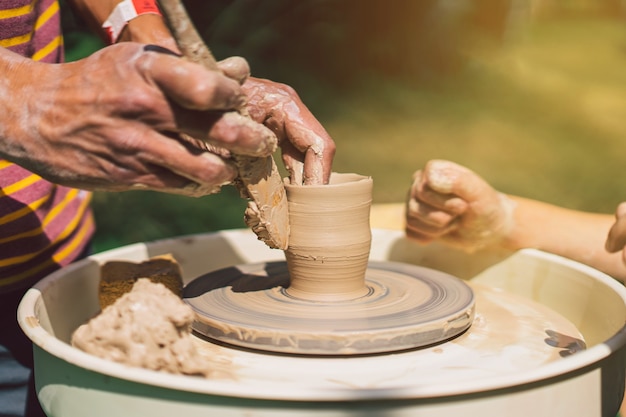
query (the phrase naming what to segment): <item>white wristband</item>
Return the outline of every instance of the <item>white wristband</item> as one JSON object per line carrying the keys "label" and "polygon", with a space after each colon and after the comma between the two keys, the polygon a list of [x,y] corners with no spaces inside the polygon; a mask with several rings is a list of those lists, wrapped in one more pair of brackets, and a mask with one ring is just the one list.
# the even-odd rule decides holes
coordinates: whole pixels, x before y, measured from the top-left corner
{"label": "white wristband", "polygon": [[114,9],[111,14],[102,26],[108,35],[109,41],[112,44],[116,42],[122,31],[129,21],[143,14],[160,14],[154,0],[122,0]]}

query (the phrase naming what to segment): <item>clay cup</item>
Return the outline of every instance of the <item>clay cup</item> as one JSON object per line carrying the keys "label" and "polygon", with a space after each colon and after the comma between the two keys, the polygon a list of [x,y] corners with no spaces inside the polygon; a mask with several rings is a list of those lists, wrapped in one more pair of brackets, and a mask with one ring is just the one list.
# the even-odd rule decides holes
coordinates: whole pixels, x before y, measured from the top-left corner
{"label": "clay cup", "polygon": [[351,300],[367,295],[369,290],[365,283],[365,277],[371,245],[370,213],[373,183],[371,177],[350,173],[332,173],[329,185],[298,186],[285,183],[289,210],[290,228],[289,247],[285,252],[290,278],[290,284],[287,291],[290,296],[301,299],[315,301],[328,301]]}

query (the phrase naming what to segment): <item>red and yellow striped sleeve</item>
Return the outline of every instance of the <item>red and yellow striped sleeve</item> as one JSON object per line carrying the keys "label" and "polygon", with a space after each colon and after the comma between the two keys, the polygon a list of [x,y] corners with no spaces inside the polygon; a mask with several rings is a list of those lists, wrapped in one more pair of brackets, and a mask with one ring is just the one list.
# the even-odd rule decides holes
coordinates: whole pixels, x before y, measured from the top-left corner
{"label": "red and yellow striped sleeve", "polygon": [[[0,292],[30,285],[53,271],[74,261],[85,249],[95,230],[93,217],[90,207],[91,193],[84,191],[55,185],[15,164],[0,159]],[[3,0],[0,4],[0,46],[35,60],[50,63],[63,62],[63,40],[60,25],[60,12],[57,0]]]}

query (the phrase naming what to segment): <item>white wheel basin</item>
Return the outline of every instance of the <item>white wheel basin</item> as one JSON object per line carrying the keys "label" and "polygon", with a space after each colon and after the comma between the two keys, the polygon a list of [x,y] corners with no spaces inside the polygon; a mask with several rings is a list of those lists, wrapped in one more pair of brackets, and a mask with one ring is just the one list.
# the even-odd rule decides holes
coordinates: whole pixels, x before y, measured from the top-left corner
{"label": "white wheel basin", "polygon": [[[480,322],[461,339],[423,350],[356,358],[313,358],[272,355],[217,346],[197,339],[208,359],[213,361],[219,376],[208,379],[138,369],[96,358],[72,347],[68,343],[73,331],[99,311],[97,293],[99,264],[110,259],[140,261],[163,253],[172,253],[182,266],[186,282],[206,272],[234,265],[283,260],[283,252],[267,248],[250,230],[234,230],[131,245],[95,255],[54,273],[29,290],[20,304],[17,317],[24,331],[35,344],[35,374],[39,399],[49,417],[198,416],[274,416],[394,416],[447,417],[452,416],[615,417],[624,393],[626,289],[609,276],[570,260],[533,250],[525,250],[512,254],[465,254],[434,245],[425,247],[408,242],[401,231],[374,229],[370,260],[402,262],[438,269],[466,280],[480,295],[525,300],[547,315],[546,324],[561,318],[582,334],[588,349],[554,360],[532,359],[532,345],[545,350],[545,323],[529,314],[509,317],[510,325],[527,328],[530,341],[523,352],[518,342],[504,342],[499,330],[485,333],[478,351],[469,351],[467,346],[480,332]],[[477,317],[481,314],[480,297],[476,305]]]}

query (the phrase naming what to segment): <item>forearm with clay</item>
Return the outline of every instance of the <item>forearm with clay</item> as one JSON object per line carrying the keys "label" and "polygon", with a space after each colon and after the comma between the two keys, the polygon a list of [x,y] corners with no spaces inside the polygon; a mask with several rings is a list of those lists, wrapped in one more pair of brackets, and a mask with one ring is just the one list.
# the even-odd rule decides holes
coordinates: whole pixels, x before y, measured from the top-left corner
{"label": "forearm with clay", "polygon": [[27,168],[33,168],[29,162],[30,154],[33,150],[31,137],[34,132],[33,121],[25,114],[34,107],[29,101],[31,97],[39,93],[33,88],[32,80],[37,79],[38,69],[43,65],[14,53],[4,48],[0,48],[0,73],[2,77],[0,84],[0,108],[0,124],[2,128],[0,132],[0,156],[7,160],[21,164]]}
{"label": "forearm with clay", "polygon": [[5,75],[0,86],[0,95],[12,98],[4,101],[0,122],[3,127],[0,154],[55,183],[79,188],[117,191],[139,188],[193,195],[203,195],[217,191],[220,185],[233,181],[237,171],[223,158],[195,147],[173,136],[172,132],[182,132],[236,153],[256,157],[265,157],[276,149],[276,136],[265,127],[233,112],[223,113],[241,105],[245,97],[238,83],[222,74],[166,54],[147,52],[141,44],[124,43],[106,48],[85,59],[67,64],[53,65],[33,62],[4,49],[0,49],[0,70]]}

